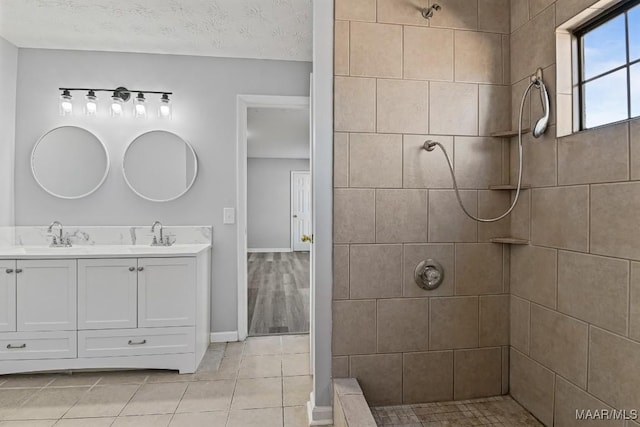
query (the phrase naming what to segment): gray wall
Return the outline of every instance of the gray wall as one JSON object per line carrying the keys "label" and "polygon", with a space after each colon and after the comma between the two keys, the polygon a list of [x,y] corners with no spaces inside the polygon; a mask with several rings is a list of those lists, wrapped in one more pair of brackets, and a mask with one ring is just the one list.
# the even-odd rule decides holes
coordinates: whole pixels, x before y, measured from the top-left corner
{"label": "gray wall", "polygon": [[14,210],[13,193],[14,189],[13,180],[13,160],[14,150],[15,128],[16,86],[18,54],[18,49],[0,36],[0,226],[13,225],[13,214]]}
{"label": "gray wall", "polygon": [[309,159],[282,159],[248,158],[247,203],[248,208],[247,225],[248,249],[280,248],[290,248],[291,244],[290,238],[291,190],[290,171],[309,171]]}
{"label": "gray wall", "polygon": [[[288,95],[308,96],[310,63],[160,55],[21,49],[19,53],[19,65],[15,163],[16,215],[18,225],[42,225],[56,218],[64,224],[99,225],[151,224],[156,219],[175,225],[214,225],[212,308],[212,331],[235,331],[237,326],[236,247],[236,225],[222,225],[223,207],[235,207],[236,98],[238,94]],[[111,155],[112,170],[103,187],[88,198],[77,200],[64,200],[53,198],[40,189],[31,176],[29,158],[33,145],[42,134],[59,125],[75,125],[85,127],[104,141]],[[197,152],[200,164],[198,179],[190,192],[176,201],[160,204],[146,201],[135,196],[127,187],[120,172],[123,154],[128,142],[144,132],[156,129],[172,131],[189,141]],[[115,120],[106,115],[107,104],[104,99],[98,105],[104,109],[96,118],[87,118],[80,115],[64,118],[58,115],[58,87],[68,86],[83,87],[93,86],[114,87],[122,85],[139,89],[173,91],[173,121],[161,121],[152,114],[146,121],[125,117]],[[81,109],[79,102],[74,108]]]}

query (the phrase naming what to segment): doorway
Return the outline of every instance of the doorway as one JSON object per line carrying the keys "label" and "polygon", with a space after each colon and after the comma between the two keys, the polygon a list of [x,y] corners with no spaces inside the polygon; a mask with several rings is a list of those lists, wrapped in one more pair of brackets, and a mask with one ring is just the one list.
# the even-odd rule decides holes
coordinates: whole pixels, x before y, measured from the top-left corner
{"label": "doorway", "polygon": [[308,97],[269,96],[238,96],[239,133],[238,148],[238,253],[239,337],[310,333],[311,253],[312,248],[310,115]]}

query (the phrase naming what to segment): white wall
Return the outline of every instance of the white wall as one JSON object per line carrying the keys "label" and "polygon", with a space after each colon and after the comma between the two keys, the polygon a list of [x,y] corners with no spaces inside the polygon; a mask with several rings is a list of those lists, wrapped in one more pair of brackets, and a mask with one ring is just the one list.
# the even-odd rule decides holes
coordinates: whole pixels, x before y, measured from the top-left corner
{"label": "white wall", "polygon": [[18,49],[0,36],[0,226],[13,225],[14,209],[14,198],[13,194],[14,188],[13,170],[15,127],[16,87],[18,56]]}
{"label": "white wall", "polygon": [[249,249],[258,249],[275,248],[282,249],[291,247],[291,184],[290,175],[291,171],[309,171],[309,159],[283,159],[261,158],[249,158],[247,169],[247,236]]}
{"label": "white wall", "polygon": [[[236,95],[241,94],[285,95],[308,96],[310,63],[160,55],[21,49],[19,53],[17,118],[16,125],[16,222],[20,225],[43,225],[55,219],[63,223],[82,225],[105,225],[150,224],[156,219],[173,225],[214,225],[212,306],[212,328],[214,332],[235,331],[237,327],[236,238],[235,225],[222,225],[223,207],[235,207]],[[31,176],[29,158],[33,145],[42,134],[59,125],[77,125],[87,128],[104,141],[112,157],[112,169],[103,187],[88,198],[77,200],[64,200],[53,198],[40,189]],[[144,132],[160,128],[174,132],[190,142],[199,156],[199,177],[190,192],[176,201],[158,204],[138,198],[126,186],[121,173],[122,156],[128,142]],[[58,87],[68,86],[83,87],[116,87],[121,85],[136,89],[173,91],[173,120],[167,122],[152,118],[142,121],[127,117],[114,120],[102,114],[94,118],[78,116],[63,118],[58,115]],[[63,167],[73,167],[62,160]]]}

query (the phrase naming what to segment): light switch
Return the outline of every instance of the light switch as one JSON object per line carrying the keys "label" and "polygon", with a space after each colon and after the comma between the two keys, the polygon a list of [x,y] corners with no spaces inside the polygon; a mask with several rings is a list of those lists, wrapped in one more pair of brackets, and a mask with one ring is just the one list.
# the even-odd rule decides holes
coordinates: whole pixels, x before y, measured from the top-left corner
{"label": "light switch", "polygon": [[223,223],[226,224],[235,224],[235,209],[233,208],[224,208],[224,212]]}

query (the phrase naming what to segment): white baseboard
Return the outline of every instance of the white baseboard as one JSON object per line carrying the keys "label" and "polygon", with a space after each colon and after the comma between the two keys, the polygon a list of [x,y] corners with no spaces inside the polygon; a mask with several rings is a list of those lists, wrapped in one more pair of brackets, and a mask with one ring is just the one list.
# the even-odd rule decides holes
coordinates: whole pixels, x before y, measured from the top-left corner
{"label": "white baseboard", "polygon": [[273,253],[288,252],[292,252],[292,248],[248,248],[247,251],[249,253]]}
{"label": "white baseboard", "polygon": [[238,341],[238,331],[227,331],[225,332],[215,332],[211,333],[210,338],[211,343],[232,342]]}
{"label": "white baseboard", "polygon": [[310,399],[307,403],[307,412],[308,416],[309,426],[333,425],[333,408],[330,406],[314,406],[314,397],[312,391]]}

